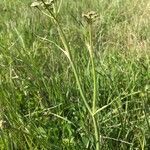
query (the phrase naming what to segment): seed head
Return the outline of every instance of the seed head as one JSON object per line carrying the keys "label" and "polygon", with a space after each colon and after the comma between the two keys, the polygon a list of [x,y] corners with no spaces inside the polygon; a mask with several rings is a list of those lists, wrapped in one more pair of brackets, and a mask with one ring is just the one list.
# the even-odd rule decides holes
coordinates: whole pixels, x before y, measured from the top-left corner
{"label": "seed head", "polygon": [[50,7],[54,4],[54,0],[49,0],[51,1],[47,1],[43,3],[42,1],[37,1],[33,2],[30,6],[33,7],[41,7],[39,6],[46,7]]}
{"label": "seed head", "polygon": [[33,7],[39,7],[42,3],[38,1],[33,2],[30,6]]}
{"label": "seed head", "polygon": [[54,4],[54,0],[51,0],[46,2],[44,3],[46,4],[42,3],[42,6],[50,7]]}
{"label": "seed head", "polygon": [[88,24],[93,24],[91,23],[95,22],[96,18],[97,20],[98,15],[95,11],[91,11],[87,13],[83,13],[82,16],[84,18]]}
{"label": "seed head", "polygon": [[4,120],[0,120],[0,129],[3,129],[7,127],[7,122]]}

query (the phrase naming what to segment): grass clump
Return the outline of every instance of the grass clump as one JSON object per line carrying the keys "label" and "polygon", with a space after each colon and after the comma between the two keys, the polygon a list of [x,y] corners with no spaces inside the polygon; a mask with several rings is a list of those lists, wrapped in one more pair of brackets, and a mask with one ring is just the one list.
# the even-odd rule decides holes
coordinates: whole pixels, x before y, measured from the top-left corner
{"label": "grass clump", "polygon": [[[104,1],[83,1],[73,2],[70,0],[65,1],[59,0],[55,1],[37,1],[32,3],[29,1],[10,1],[6,0],[3,5],[0,2],[0,8],[3,15],[0,16],[0,103],[0,148],[3,149],[69,149],[89,149],[98,150],[102,149],[111,150],[116,149],[120,150],[133,149],[137,149],[148,150],[150,146],[150,112],[149,108],[150,102],[150,61],[149,57],[150,39],[150,35],[149,25],[150,21],[149,8],[150,4],[148,0],[140,1],[126,0],[109,2],[108,0]],[[30,8],[30,5],[37,8],[39,9]]]}

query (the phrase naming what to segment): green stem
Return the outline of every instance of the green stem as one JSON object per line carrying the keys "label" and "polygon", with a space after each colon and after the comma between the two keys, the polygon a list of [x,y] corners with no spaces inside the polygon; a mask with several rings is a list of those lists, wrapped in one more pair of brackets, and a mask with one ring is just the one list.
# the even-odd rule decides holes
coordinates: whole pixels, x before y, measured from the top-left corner
{"label": "green stem", "polygon": [[89,24],[89,50],[91,62],[92,68],[93,83],[93,109],[92,107],[93,115],[96,111],[96,106],[97,92],[97,84],[96,80],[97,80],[95,68],[94,57],[93,43],[92,40],[92,24]]}
{"label": "green stem", "polygon": [[[93,44],[92,39],[92,24],[89,24],[89,46],[88,46],[91,62],[92,68],[93,84],[93,102],[92,113],[95,114],[96,110],[96,106],[97,94],[97,78],[95,69],[94,56]],[[92,117],[93,121],[94,131],[96,146],[96,150],[100,150],[100,146],[99,133],[97,124],[96,119],[96,115],[94,115]]]}
{"label": "green stem", "polygon": [[99,135],[98,128],[95,116],[92,116],[94,129],[95,140],[96,144],[96,150],[100,150],[100,142]]}
{"label": "green stem", "polygon": [[79,78],[74,64],[72,61],[70,62],[75,76],[78,88],[79,88],[80,94],[83,100],[85,105],[89,112],[92,117],[93,115],[93,114],[87,102],[83,92]]}

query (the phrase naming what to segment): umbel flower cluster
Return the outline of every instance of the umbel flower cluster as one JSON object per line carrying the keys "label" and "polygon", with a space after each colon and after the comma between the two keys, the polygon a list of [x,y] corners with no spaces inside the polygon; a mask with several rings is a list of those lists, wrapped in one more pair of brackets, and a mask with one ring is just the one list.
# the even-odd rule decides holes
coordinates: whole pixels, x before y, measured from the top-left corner
{"label": "umbel flower cluster", "polygon": [[88,24],[93,24],[91,23],[95,22],[98,17],[98,14],[94,11],[89,11],[91,12],[83,13],[82,16],[86,21]]}
{"label": "umbel flower cluster", "polygon": [[31,5],[31,7],[41,7],[39,6],[46,7],[50,7],[54,4],[54,0],[52,0],[48,1],[44,2],[46,1],[34,1]]}

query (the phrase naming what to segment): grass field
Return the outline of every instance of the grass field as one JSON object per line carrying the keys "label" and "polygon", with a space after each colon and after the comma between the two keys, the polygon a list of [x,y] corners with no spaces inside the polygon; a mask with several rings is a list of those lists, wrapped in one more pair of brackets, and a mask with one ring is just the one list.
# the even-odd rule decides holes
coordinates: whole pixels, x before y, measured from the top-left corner
{"label": "grass field", "polygon": [[32,7],[34,3],[30,0],[2,0],[0,3],[0,9],[1,13],[0,18],[0,149],[3,150],[105,150],[150,150],[150,0],[145,0],[59,0],[49,3],[51,5],[40,3],[40,6]]}

